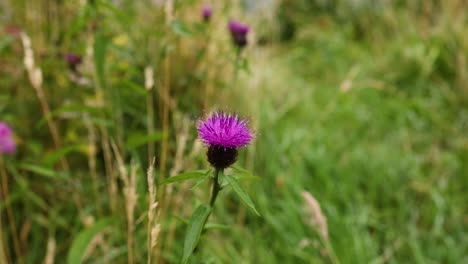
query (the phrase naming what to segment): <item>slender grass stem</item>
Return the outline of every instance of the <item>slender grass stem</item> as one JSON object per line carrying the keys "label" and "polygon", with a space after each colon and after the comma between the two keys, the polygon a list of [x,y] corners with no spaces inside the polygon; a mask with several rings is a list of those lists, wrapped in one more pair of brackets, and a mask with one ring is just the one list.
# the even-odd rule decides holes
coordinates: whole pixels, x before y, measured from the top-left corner
{"label": "slender grass stem", "polygon": [[237,47],[236,48],[236,55],[234,63],[234,67],[233,80],[232,84],[233,88],[235,88],[237,84],[239,74],[241,58],[241,48]]}
{"label": "slender grass stem", "polygon": [[[162,99],[162,128],[163,138],[161,142],[161,148],[159,172],[159,182],[163,181],[166,175],[166,168],[168,147],[169,133],[169,124],[170,90],[170,80],[171,76],[170,71],[171,62],[169,52],[165,56],[163,66],[163,80],[162,90],[160,95]],[[173,19],[173,0],[169,0],[165,2],[165,17],[167,29],[169,30]],[[167,209],[166,198],[167,194],[166,193],[166,188],[161,188],[158,198],[161,204],[161,210],[159,215],[159,219],[165,218],[164,217]],[[155,255],[155,259],[158,264],[163,262],[161,251],[161,242],[156,246]]]}
{"label": "slender grass stem", "polygon": [[[20,244],[18,236],[16,224],[13,212],[11,206],[12,205],[7,204],[6,210],[11,233],[12,235],[13,242],[13,246],[16,256],[18,263],[22,263],[21,260],[21,256],[22,256]],[[0,166],[1,184],[2,200],[4,201],[8,198],[9,194],[8,185],[8,176],[6,172],[6,170],[4,166],[5,165],[3,159],[0,154]]]}
{"label": "slender grass stem", "polygon": [[326,240],[327,241],[324,241],[325,246],[327,251],[329,255],[330,261],[334,264],[340,264],[340,262],[332,246],[331,245],[330,241]]}
{"label": "slender grass stem", "polygon": [[7,257],[6,252],[4,249],[3,242],[3,224],[1,214],[0,216],[0,263],[10,263],[10,262]]}
{"label": "slender grass stem", "polygon": [[[146,100],[147,110],[147,132],[149,138],[153,133],[154,135],[154,108],[153,91],[149,89]],[[148,161],[150,164],[155,156],[155,146],[153,142],[149,142],[148,145]]]}

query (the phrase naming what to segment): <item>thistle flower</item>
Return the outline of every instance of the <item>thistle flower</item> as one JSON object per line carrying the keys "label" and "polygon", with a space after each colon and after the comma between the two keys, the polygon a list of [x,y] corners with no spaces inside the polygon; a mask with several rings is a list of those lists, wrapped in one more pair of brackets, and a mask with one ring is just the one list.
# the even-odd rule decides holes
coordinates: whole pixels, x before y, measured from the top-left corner
{"label": "thistle flower", "polygon": [[12,136],[12,131],[10,127],[5,123],[4,122],[0,122],[0,153],[10,154],[16,151],[16,144]]}
{"label": "thistle flower", "polygon": [[208,150],[207,154],[208,160],[212,166],[218,169],[224,169],[235,163],[237,156],[237,148],[248,145],[254,137],[254,136],[247,126],[248,122],[246,118],[240,118],[236,115],[229,114],[221,112],[216,112],[205,120],[200,119],[197,129],[198,130],[199,138],[208,146]]}
{"label": "thistle flower", "polygon": [[242,48],[246,46],[247,44],[247,33],[248,33],[250,29],[248,25],[246,25],[234,20],[231,20],[228,25],[228,27],[230,31],[233,42],[237,47]]}
{"label": "thistle flower", "polygon": [[69,67],[72,71],[76,71],[77,66],[80,64],[81,64],[82,60],[81,56],[78,55],[73,53],[68,53],[65,55],[65,59],[67,62]]}
{"label": "thistle flower", "polygon": [[209,6],[204,6],[202,9],[201,13],[204,21],[207,22],[209,21],[212,15],[213,9]]}

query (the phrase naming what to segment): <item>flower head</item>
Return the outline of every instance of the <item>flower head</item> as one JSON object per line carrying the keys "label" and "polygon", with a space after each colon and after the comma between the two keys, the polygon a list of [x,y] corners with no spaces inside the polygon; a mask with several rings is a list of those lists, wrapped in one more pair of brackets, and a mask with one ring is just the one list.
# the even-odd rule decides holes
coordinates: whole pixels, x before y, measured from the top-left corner
{"label": "flower head", "polygon": [[240,118],[236,115],[229,114],[221,112],[216,112],[205,120],[199,120],[198,131],[200,139],[207,145],[216,145],[224,147],[236,148],[248,145],[254,136],[249,130],[247,126],[248,121],[244,118]]}
{"label": "flower head", "polygon": [[247,44],[247,34],[250,30],[249,26],[234,20],[231,20],[228,25],[228,27],[230,31],[232,39],[235,45],[241,48],[245,47]]}
{"label": "flower head", "polygon": [[81,64],[82,60],[81,56],[78,55],[73,53],[67,53],[65,56],[65,60],[66,60],[71,70],[75,71],[78,65]]}
{"label": "flower head", "polygon": [[11,128],[5,123],[4,122],[0,122],[0,139],[4,138],[9,137],[11,136],[12,132]]}
{"label": "flower head", "polygon": [[0,153],[11,154],[15,152],[16,148],[16,144],[12,137],[6,137],[8,138],[4,138],[0,139]]}
{"label": "flower head", "polygon": [[203,18],[205,22],[208,22],[210,19],[212,15],[213,9],[209,6],[204,6],[202,9],[201,13]]}
{"label": "flower head", "polygon": [[16,148],[16,144],[12,136],[12,131],[10,127],[5,123],[4,122],[0,122],[0,153],[3,153],[10,154],[14,152]]}
{"label": "flower head", "polygon": [[200,119],[197,129],[200,139],[209,146],[207,154],[208,160],[215,168],[223,169],[228,167],[236,161],[237,155],[237,148],[248,145],[254,137],[254,136],[247,126],[248,121],[244,118],[240,118],[236,115],[229,114],[221,112],[215,112],[214,114],[204,120]]}

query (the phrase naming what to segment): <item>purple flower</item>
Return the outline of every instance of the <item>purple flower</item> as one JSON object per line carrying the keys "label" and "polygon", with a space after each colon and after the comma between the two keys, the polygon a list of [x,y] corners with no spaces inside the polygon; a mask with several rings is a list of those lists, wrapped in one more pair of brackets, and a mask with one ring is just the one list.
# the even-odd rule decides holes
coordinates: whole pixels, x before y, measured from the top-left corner
{"label": "purple flower", "polygon": [[247,33],[248,33],[250,29],[248,25],[246,25],[234,20],[231,20],[228,25],[231,35],[233,41],[235,45],[241,48],[245,47],[247,44]]}
{"label": "purple flower", "polygon": [[12,131],[10,127],[5,123],[4,122],[0,122],[0,139],[7,137],[10,137],[12,133]]}
{"label": "purple flower", "polygon": [[81,64],[82,60],[81,56],[78,55],[73,53],[69,53],[65,55],[65,60],[66,60],[68,64],[70,69],[74,71],[75,71],[78,65]]}
{"label": "purple flower", "polygon": [[202,14],[202,16],[205,22],[208,22],[210,19],[212,15],[213,10],[210,6],[206,6],[204,7],[203,7],[201,12]]}
{"label": "purple flower", "polygon": [[229,114],[221,112],[216,112],[205,120],[200,119],[198,129],[199,136],[204,143],[208,145],[218,145],[224,147],[236,148],[248,145],[254,136],[249,130],[247,126],[248,121],[245,118],[241,119],[236,115]]}
{"label": "purple flower", "polygon": [[10,127],[5,123],[4,122],[0,122],[0,153],[3,153],[10,154],[14,152],[16,148],[16,145],[14,140],[12,136],[12,131]]}
{"label": "purple flower", "polygon": [[240,118],[236,115],[229,114],[221,112],[216,112],[205,120],[200,119],[197,129],[200,139],[209,146],[207,154],[208,160],[215,168],[222,169],[227,168],[235,162],[237,157],[237,148],[248,145],[254,137],[254,136],[247,126],[248,122],[246,118]]}
{"label": "purple flower", "polygon": [[16,148],[16,144],[12,137],[8,137],[4,138],[0,138],[0,153],[11,154],[15,152]]}

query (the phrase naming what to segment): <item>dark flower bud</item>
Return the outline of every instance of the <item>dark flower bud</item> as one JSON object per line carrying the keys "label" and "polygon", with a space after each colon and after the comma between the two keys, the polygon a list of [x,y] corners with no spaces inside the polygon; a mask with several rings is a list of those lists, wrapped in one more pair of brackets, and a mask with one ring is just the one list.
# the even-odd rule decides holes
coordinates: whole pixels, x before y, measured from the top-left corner
{"label": "dark flower bud", "polygon": [[71,53],[69,53],[65,55],[65,59],[67,62],[69,67],[72,71],[76,71],[78,65],[81,64],[82,60],[81,56]]}
{"label": "dark flower bud", "polygon": [[247,43],[247,34],[250,30],[249,26],[240,23],[234,20],[231,20],[228,25],[231,35],[234,44],[240,48],[246,47]]}
{"label": "dark flower bud", "polygon": [[212,9],[210,6],[206,6],[202,8],[202,16],[204,21],[207,22],[209,21],[212,15],[213,10]]}
{"label": "dark flower bud", "polygon": [[211,146],[208,148],[207,155],[208,160],[211,165],[215,168],[220,169],[224,169],[235,163],[237,159],[237,150],[238,149],[234,148],[225,147],[218,145],[214,146]]}

